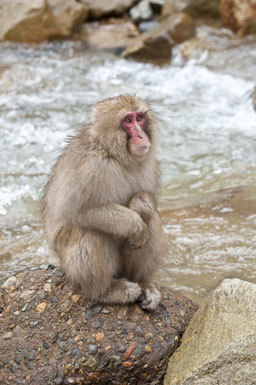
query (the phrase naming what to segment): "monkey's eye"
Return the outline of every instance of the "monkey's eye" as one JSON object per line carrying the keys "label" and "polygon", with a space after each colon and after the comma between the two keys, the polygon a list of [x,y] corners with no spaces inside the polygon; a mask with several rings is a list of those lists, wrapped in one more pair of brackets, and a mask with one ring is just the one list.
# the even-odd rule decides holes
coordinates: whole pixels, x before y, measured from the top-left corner
{"label": "monkey's eye", "polygon": [[143,120],[143,116],[142,115],[138,115],[137,118],[138,123],[139,122]]}
{"label": "monkey's eye", "polygon": [[133,121],[128,117],[127,117],[123,120],[127,123],[131,123]]}

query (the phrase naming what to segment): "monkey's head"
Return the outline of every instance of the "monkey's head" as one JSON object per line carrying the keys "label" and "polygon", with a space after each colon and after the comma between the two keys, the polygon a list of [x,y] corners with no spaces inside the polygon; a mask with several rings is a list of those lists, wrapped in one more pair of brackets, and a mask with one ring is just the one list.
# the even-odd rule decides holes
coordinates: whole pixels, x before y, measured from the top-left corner
{"label": "monkey's head", "polygon": [[150,153],[152,149],[154,140],[156,123],[155,118],[148,104],[141,99],[133,95],[120,95],[120,96],[106,99],[96,104],[91,108],[90,115],[90,123],[89,123],[91,134],[100,141],[104,148],[107,148],[111,156],[124,158],[128,156],[140,160],[144,159],[146,155]]}

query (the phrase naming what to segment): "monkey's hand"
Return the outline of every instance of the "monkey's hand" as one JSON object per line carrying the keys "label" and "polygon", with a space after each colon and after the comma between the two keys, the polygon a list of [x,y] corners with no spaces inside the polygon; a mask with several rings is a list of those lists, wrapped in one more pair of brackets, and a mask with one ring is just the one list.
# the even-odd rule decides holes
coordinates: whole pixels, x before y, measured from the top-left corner
{"label": "monkey's hand", "polygon": [[129,208],[137,212],[141,217],[145,223],[148,223],[153,214],[156,210],[155,204],[150,194],[146,192],[139,192],[133,196],[129,204]]}
{"label": "monkey's hand", "polygon": [[128,237],[128,241],[130,248],[135,249],[141,248],[147,241],[149,237],[147,226],[143,220],[141,218],[135,211],[134,214],[134,221],[133,230],[132,234]]}

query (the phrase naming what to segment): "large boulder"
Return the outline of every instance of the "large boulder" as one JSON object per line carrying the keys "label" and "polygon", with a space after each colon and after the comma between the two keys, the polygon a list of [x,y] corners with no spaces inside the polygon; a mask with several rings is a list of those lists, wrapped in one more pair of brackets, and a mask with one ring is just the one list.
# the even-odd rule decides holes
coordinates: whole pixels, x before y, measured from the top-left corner
{"label": "large boulder", "polygon": [[231,29],[232,31],[241,35],[244,35],[248,33],[256,33],[256,0],[222,0],[221,3],[221,8],[220,8],[222,24],[226,27]]}
{"label": "large boulder", "polygon": [[214,385],[218,384],[233,385],[255,385],[256,355],[256,285],[237,279],[226,279],[202,304],[189,325],[182,339],[182,343],[180,347],[171,358],[169,363],[164,385],[187,385],[191,384],[204,385]]}
{"label": "large boulder", "polygon": [[73,36],[75,38],[86,42],[91,49],[102,49],[112,51],[119,53],[132,41],[132,39],[138,36],[139,32],[136,26],[130,21],[116,18],[115,20],[111,19],[111,22],[91,22],[82,24],[78,29]]}
{"label": "large boulder", "polygon": [[64,38],[69,36],[74,28],[84,20],[87,14],[86,6],[75,0],[67,0],[64,2],[61,0],[33,0],[32,2],[28,0],[11,0],[13,1],[3,0],[0,3],[0,40],[6,40],[26,42],[33,42],[37,43],[48,39],[57,38]]}
{"label": "large boulder", "polygon": [[135,4],[136,0],[110,0],[106,1],[98,0],[81,0],[86,6],[88,8],[89,12],[89,18],[94,19],[98,19],[111,16],[119,16],[125,13],[126,12]]}
{"label": "large boulder", "polygon": [[215,17],[219,16],[219,12],[220,0],[164,0],[163,12],[163,16],[167,16],[179,12],[184,12],[188,13],[193,16],[197,17],[206,16]]}
{"label": "large boulder", "polygon": [[190,319],[198,307],[183,296],[168,289],[161,289],[162,298],[159,308],[153,313],[144,312],[138,305],[113,306],[93,305],[86,302],[80,293],[73,291],[60,270],[50,266],[49,268],[34,269],[9,278],[0,289],[0,372],[1,384],[9,385],[20,384],[32,385],[61,384],[127,384],[162,384],[169,357],[179,345],[181,337]]}
{"label": "large boulder", "polygon": [[182,13],[180,14],[176,14],[169,17],[151,29],[145,32],[131,42],[127,47],[123,54],[124,56],[133,58],[139,60],[148,61],[160,64],[170,63],[172,47],[175,43],[180,43],[194,35],[195,29],[192,18],[188,15]]}

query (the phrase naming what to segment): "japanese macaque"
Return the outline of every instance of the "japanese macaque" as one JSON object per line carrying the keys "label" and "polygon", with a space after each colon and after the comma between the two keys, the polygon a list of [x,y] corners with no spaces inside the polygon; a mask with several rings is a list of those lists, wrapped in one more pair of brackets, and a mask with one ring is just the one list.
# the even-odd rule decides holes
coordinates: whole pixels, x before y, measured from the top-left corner
{"label": "japanese macaque", "polygon": [[97,103],[90,110],[88,122],[77,134],[70,139],[68,144],[57,160],[46,188],[42,203],[42,214],[46,236],[52,248],[60,258],[62,268],[69,280],[76,286],[80,287],[89,301],[113,304],[129,303],[138,301],[143,309],[154,310],[158,305],[160,298],[159,292],[151,282],[163,254],[164,244],[162,228],[157,208],[159,192],[159,175],[157,162],[155,156],[157,128],[155,116],[147,103],[134,95],[121,95]]}

